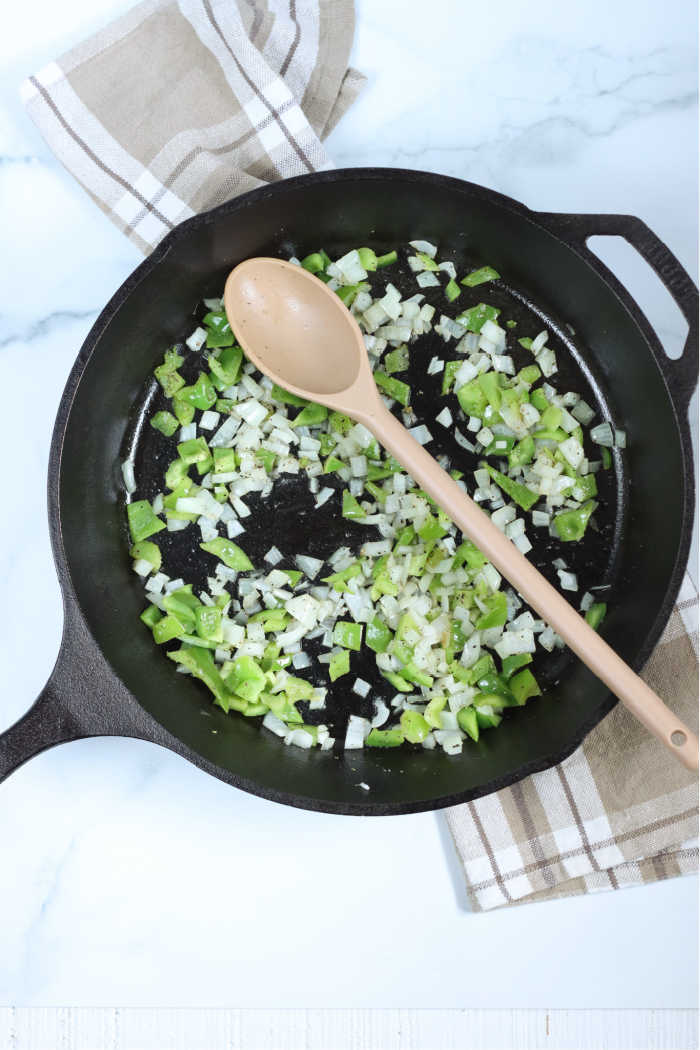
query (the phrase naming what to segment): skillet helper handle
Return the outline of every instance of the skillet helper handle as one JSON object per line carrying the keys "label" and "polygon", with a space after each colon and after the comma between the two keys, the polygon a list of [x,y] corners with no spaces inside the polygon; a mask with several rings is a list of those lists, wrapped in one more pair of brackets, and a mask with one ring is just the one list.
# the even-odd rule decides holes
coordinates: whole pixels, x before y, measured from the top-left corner
{"label": "skillet helper handle", "polygon": [[19,720],[0,736],[0,782],[31,758],[54,746],[92,736],[113,735],[152,738],[144,723],[147,717],[109,668],[90,635],[74,600],[66,599],[64,605],[64,625],[61,645],[56,663],[47,683],[32,706]]}
{"label": "skillet helper handle", "polygon": [[360,420],[448,515],[533,608],[549,623],[570,648],[623,703],[640,722],[667,747],[684,766],[691,770],[698,770],[698,740],[690,729],[680,721],[664,703],[521,553],[422,446],[416,442],[403,426],[378,399]]}
{"label": "skillet helper handle", "polygon": [[[697,383],[697,361],[699,332],[698,317],[698,289],[681,263],[665,244],[641,219],[629,215],[538,213],[538,218],[553,232],[576,247],[579,252],[600,266],[601,262],[587,246],[588,239],[593,236],[620,236],[633,246],[651,267],[672,296],[688,324],[688,332],[682,353],[678,359],[671,359],[665,354],[658,362],[677,406],[686,412]],[[618,283],[611,274],[613,286]]]}

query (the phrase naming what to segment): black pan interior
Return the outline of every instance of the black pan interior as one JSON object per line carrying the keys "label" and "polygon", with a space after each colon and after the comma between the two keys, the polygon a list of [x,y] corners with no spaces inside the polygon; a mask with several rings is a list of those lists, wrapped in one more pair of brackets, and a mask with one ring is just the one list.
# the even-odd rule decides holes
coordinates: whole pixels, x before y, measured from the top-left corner
{"label": "black pan interior", "polygon": [[[584,588],[611,582],[610,611],[603,632],[624,658],[636,665],[655,630],[682,540],[684,498],[682,461],[675,415],[663,378],[640,329],[604,280],[569,248],[515,206],[454,181],[350,174],[323,183],[287,184],[228,206],[179,230],[159,263],[138,273],[124,291],[89,360],[71,407],[61,460],[60,509],[63,542],[72,582],[89,626],[108,661],[144,707],[189,748],[221,767],[227,777],[261,793],[317,808],[385,812],[426,808],[482,793],[569,753],[610,703],[605,690],[584,667],[567,656],[541,661],[540,676],[550,684],[544,697],[530,703],[456,758],[433,752],[299,753],[241,718],[218,711],[198,684],[175,674],[138,620],[144,593],[129,567],[118,466],[128,447],[135,446],[139,496],[155,494],[170,454],[142,417],[158,395],[147,378],[165,350],[191,332],[199,299],[219,294],[229,268],[252,254],[292,255],[324,246],[332,255],[364,243],[383,251],[419,236],[439,242],[441,258],[452,258],[460,270],[489,261],[503,276],[503,282],[475,292],[518,322],[517,334],[534,335],[546,324],[558,357],[557,389],[574,389],[627,431],[629,450],[615,457],[614,469],[601,476],[600,531],[564,554]],[[243,544],[256,563],[274,542],[288,557],[299,552],[325,556],[344,542],[360,543],[369,532],[338,518],[330,505],[314,513],[305,483],[290,479],[254,511]],[[444,401],[438,397],[440,377],[426,377],[425,366],[434,352],[450,357],[439,337],[430,336],[415,355],[410,376],[416,410],[457,465],[470,471],[476,463],[432,422]],[[182,533],[163,535],[167,571],[194,580],[198,570]],[[336,684],[334,715],[342,716],[356,672],[383,689],[371,662],[356,655],[352,675]],[[536,563],[553,579],[551,548],[542,540],[533,553]]]}

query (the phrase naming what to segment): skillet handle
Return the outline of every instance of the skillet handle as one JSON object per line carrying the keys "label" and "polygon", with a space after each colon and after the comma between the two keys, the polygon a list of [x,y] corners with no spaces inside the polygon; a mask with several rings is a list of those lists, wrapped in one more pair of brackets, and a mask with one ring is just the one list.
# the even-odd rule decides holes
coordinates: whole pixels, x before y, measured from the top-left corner
{"label": "skillet handle", "polygon": [[150,739],[155,737],[150,718],[112,672],[89,633],[75,601],[68,597],[64,602],[64,630],[59,654],[49,680],[30,709],[5,732],[0,734],[0,783],[27,760],[56,745],[92,736],[118,735]]}
{"label": "skillet handle", "polygon": [[[636,249],[654,271],[673,297],[688,325],[688,333],[681,356],[677,359],[670,359],[664,352],[657,360],[677,407],[685,413],[697,384],[698,324],[698,289],[678,259],[651,229],[638,217],[627,215],[538,213],[538,218],[557,235],[571,244],[598,268],[604,267],[608,281],[622,290],[621,285],[587,246],[588,239],[593,236],[621,236]],[[652,331],[645,318],[646,328]]]}

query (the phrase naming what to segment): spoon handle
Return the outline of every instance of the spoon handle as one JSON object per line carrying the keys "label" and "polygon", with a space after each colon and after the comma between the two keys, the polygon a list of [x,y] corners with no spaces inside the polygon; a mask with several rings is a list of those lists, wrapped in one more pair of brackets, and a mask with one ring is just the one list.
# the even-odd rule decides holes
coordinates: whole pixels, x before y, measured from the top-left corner
{"label": "spoon handle", "polygon": [[570,604],[518,550],[424,448],[414,440],[407,430],[379,401],[360,420],[449,516],[536,612],[551,625],[569,647],[608,687],[638,720],[670,750],[688,770],[698,770],[698,740],[694,733],[667,707],[656,693],[629,667]]}

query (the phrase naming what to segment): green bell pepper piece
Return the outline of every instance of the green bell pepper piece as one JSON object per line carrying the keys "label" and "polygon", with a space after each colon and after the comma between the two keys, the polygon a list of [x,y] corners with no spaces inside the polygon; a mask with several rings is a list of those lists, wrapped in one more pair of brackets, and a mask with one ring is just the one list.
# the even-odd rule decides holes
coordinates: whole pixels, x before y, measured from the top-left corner
{"label": "green bell pepper piece", "polygon": [[402,345],[387,353],[384,358],[383,363],[385,371],[388,375],[398,372],[405,371],[409,366],[409,360],[408,349],[406,345]]}
{"label": "green bell pepper piece", "polygon": [[487,611],[483,613],[477,621],[476,626],[478,630],[485,630],[496,627],[501,627],[505,625],[507,618],[507,602],[505,592],[499,591],[487,597],[484,603],[487,607]]}
{"label": "green bell pepper piece", "polygon": [[190,465],[203,462],[210,458],[210,450],[204,437],[200,436],[181,443],[177,445],[178,454],[185,464]]}
{"label": "green bell pepper piece", "polygon": [[461,290],[458,283],[453,279],[451,278],[445,287],[445,295],[449,302],[455,301],[461,294]]}
{"label": "green bell pepper piece", "polygon": [[477,722],[479,730],[498,727],[502,721],[502,716],[494,712],[486,712],[477,707],[476,709]]}
{"label": "green bell pepper piece", "polygon": [[328,413],[328,409],[324,406],[313,402],[309,402],[294,419],[291,424],[292,428],[303,425],[308,426],[318,425],[327,419]]}
{"label": "green bell pepper piece", "polygon": [[480,303],[475,306],[468,309],[456,317],[457,321],[462,324],[469,330],[475,332],[480,332],[484,324],[488,320],[495,321],[500,314],[500,310],[492,306],[482,303]]}
{"label": "green bell pepper piece", "polygon": [[208,363],[212,373],[224,384],[223,390],[237,382],[240,372],[243,357],[241,348],[237,346],[232,346],[224,348],[218,358],[211,356]]}
{"label": "green bell pepper piece", "polygon": [[476,710],[471,706],[467,706],[460,709],[457,714],[457,721],[460,728],[477,743],[479,738],[479,727]]}
{"label": "green bell pepper piece", "polygon": [[424,717],[426,721],[431,727],[440,730],[443,726],[441,713],[445,706],[447,701],[445,696],[437,696],[432,698],[426,707],[424,713]]}
{"label": "green bell pepper piece", "polygon": [[537,389],[530,392],[530,403],[541,413],[546,412],[549,406],[549,403],[544,393],[541,389]]}
{"label": "green bell pepper piece", "polygon": [[400,692],[409,693],[413,691],[413,686],[406,680],[396,673],[391,671],[382,671],[382,676]]}
{"label": "green bell pepper piece", "polygon": [[393,378],[380,371],[375,371],[374,378],[377,386],[392,398],[400,403],[404,407],[408,405],[411,392],[410,387],[405,383],[399,380]]}
{"label": "green bell pepper piece", "polygon": [[389,748],[399,747],[404,741],[404,733],[399,727],[382,730],[375,728],[371,729],[366,739],[365,744],[370,747]]}
{"label": "green bell pepper piece", "polygon": [[425,740],[430,731],[430,727],[423,715],[416,711],[407,710],[402,712],[400,723],[405,739],[411,743],[418,744]]}
{"label": "green bell pepper piece", "polygon": [[243,655],[234,660],[225,677],[226,687],[235,694],[250,703],[256,703],[267,682],[267,674],[261,668],[256,660],[249,656]]}
{"label": "green bell pepper piece", "polygon": [[502,394],[500,385],[499,374],[494,372],[487,372],[479,375],[476,380],[487,400],[495,412],[499,411],[502,399]]}
{"label": "green bell pepper piece", "polygon": [[213,311],[206,314],[202,322],[207,331],[207,339],[206,344],[208,348],[229,347],[234,341],[234,337],[227,317],[224,311]]}
{"label": "green bell pepper piece", "polygon": [[159,517],[154,514],[151,504],[147,499],[128,503],[126,508],[129,527],[133,542],[137,543],[166,528],[165,524]]}
{"label": "green bell pepper piece", "polygon": [[529,464],[534,457],[535,450],[534,439],[529,435],[519,441],[512,449],[508,457],[509,467],[512,468]]}
{"label": "green bell pepper piece", "polygon": [[131,557],[135,559],[142,559],[148,561],[151,565],[155,573],[160,569],[162,561],[161,552],[158,546],[154,543],[147,540],[144,540],[133,545],[130,551]]}
{"label": "green bell pepper piece", "polygon": [[380,618],[375,616],[370,623],[366,625],[365,640],[368,647],[377,653],[381,653],[386,651],[393,639],[393,633]]}
{"label": "green bell pepper piece", "polygon": [[454,383],[456,374],[463,363],[463,360],[455,360],[451,361],[446,361],[444,366],[441,392],[444,396],[450,391]]}
{"label": "green bell pepper piece", "polygon": [[153,625],[152,630],[153,636],[156,644],[164,644],[180,636],[185,633],[186,628],[174,614],[170,613],[163,617]]}
{"label": "green bell pepper piece", "polygon": [[399,674],[402,678],[421,686],[430,687],[433,685],[433,677],[420,669],[410,660],[400,669]]}
{"label": "green bell pepper piece", "polygon": [[271,390],[271,397],[276,400],[280,401],[284,403],[296,406],[305,406],[311,402],[285,390],[276,384],[274,384]]}
{"label": "green bell pepper piece", "polygon": [[496,270],[489,266],[484,266],[473,271],[463,278],[461,283],[469,287],[475,287],[480,284],[495,280],[500,279],[500,275]]}
{"label": "green bell pepper piece", "polygon": [[199,647],[187,648],[183,648],[167,654],[171,660],[188,668],[194,676],[201,680],[210,690],[214,695],[216,702],[227,714],[231,706],[229,692],[223,679],[216,667],[211,653],[208,649]]}
{"label": "green bell pepper piece", "polygon": [[520,654],[513,654],[503,659],[502,664],[502,673],[504,677],[508,679],[518,670],[524,667],[532,662],[532,655],[529,653],[524,653]]}
{"label": "green bell pepper piece", "polygon": [[140,620],[150,628],[152,628],[162,619],[162,615],[158,607],[150,603],[145,610],[140,615]]}
{"label": "green bell pepper piece", "polygon": [[359,651],[362,643],[362,624],[356,623],[349,621],[337,620],[334,626],[333,637],[333,643],[342,647],[355,651]]}
{"label": "green bell pepper piece", "polygon": [[525,668],[513,676],[509,681],[509,685],[517,705],[521,706],[525,704],[529,698],[536,696],[541,695],[541,690],[535,678],[529,668]]}
{"label": "green bell pepper piece", "polygon": [[350,654],[348,649],[343,649],[332,655],[329,664],[329,676],[331,683],[339,678],[349,673],[350,667]]}
{"label": "green bell pepper piece", "polygon": [[349,520],[361,520],[366,517],[366,513],[357,500],[348,490],[344,490],[342,500],[342,516]]}
{"label": "green bell pepper piece", "polygon": [[585,617],[587,622],[593,629],[597,630],[606,615],[607,609],[607,603],[596,603],[587,610]]}
{"label": "green bell pepper piece", "polygon": [[188,475],[189,465],[180,458],[171,462],[165,473],[165,481],[166,487],[172,490],[176,490],[185,480],[190,481]]}
{"label": "green bell pepper piece", "polygon": [[590,501],[579,508],[565,511],[555,516],[553,520],[553,526],[560,539],[566,542],[580,541],[585,532],[590,518],[596,506],[595,501]]}
{"label": "green bell pepper piece", "polygon": [[518,506],[527,511],[540,499],[539,494],[520,483],[514,481],[488,464],[483,464],[484,467],[495,482]]}
{"label": "green bell pepper piece", "polygon": [[478,377],[461,386],[457,392],[457,398],[461,407],[465,414],[471,416],[482,417],[487,406],[488,400],[483,390]]}
{"label": "green bell pepper piece", "polygon": [[159,411],[154,414],[150,421],[150,425],[167,437],[171,437],[178,428],[178,421],[169,411]]}
{"label": "green bell pepper piece", "polygon": [[196,631],[198,636],[212,642],[219,643],[223,641],[222,617],[221,610],[214,606],[209,606],[199,605],[195,611],[196,625]]}
{"label": "green bell pepper piece", "polygon": [[212,450],[213,460],[213,470],[215,474],[234,472],[237,467],[237,460],[236,453],[234,449],[216,447]]}
{"label": "green bell pepper piece", "polygon": [[248,571],[253,569],[253,564],[243,550],[230,540],[220,537],[200,544],[201,549],[219,558],[225,565],[234,570],[240,572]]}

